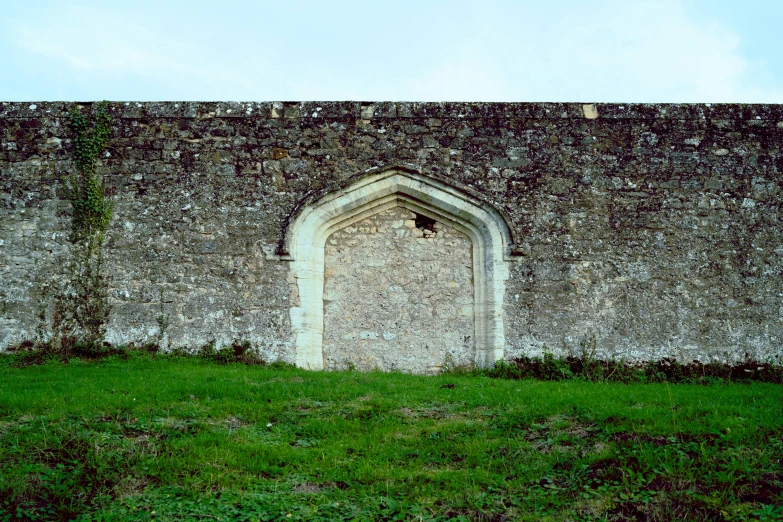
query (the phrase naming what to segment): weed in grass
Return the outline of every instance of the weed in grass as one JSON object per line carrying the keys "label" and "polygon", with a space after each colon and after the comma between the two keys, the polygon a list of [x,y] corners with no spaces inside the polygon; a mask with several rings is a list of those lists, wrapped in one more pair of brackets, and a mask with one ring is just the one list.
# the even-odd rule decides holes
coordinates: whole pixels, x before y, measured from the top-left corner
{"label": "weed in grass", "polygon": [[557,357],[550,353],[545,353],[542,359],[522,356],[509,361],[500,360],[492,368],[473,368],[471,374],[506,379],[535,379],[552,381],[574,379],[596,382],[643,383],[658,383],[717,384],[733,382],[762,382],[783,383],[783,366],[749,360],[734,364],[701,363],[696,361],[686,365],[672,359],[665,359],[640,363],[632,363],[614,360],[604,361],[595,359],[589,354],[582,356]]}

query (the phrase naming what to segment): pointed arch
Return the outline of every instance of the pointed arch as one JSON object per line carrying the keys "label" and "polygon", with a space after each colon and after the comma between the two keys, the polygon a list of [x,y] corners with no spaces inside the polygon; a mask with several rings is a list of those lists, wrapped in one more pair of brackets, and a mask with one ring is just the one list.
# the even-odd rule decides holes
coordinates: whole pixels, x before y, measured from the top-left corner
{"label": "pointed arch", "polygon": [[324,245],[331,233],[389,208],[399,206],[440,221],[467,235],[473,243],[474,315],[476,347],[475,362],[482,366],[490,365],[503,357],[505,340],[502,308],[508,271],[506,260],[512,249],[511,237],[504,219],[496,209],[451,186],[418,173],[396,168],[368,175],[341,189],[303,206],[286,231],[283,248],[291,262],[290,268],[298,294],[290,310],[291,322],[295,337],[296,364],[302,368],[323,369],[323,333]]}

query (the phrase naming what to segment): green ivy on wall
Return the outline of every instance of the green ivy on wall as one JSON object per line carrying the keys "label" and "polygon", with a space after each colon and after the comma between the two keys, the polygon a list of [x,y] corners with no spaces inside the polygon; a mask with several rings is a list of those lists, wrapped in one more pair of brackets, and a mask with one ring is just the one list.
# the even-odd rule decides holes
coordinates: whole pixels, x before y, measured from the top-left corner
{"label": "green ivy on wall", "polygon": [[112,119],[107,110],[107,102],[96,104],[91,123],[83,112],[74,109],[70,114],[71,129],[74,133],[74,154],[78,171],[72,175],[69,190],[69,197],[73,206],[71,242],[77,243],[86,241],[91,249],[100,246],[111,218],[112,210],[111,203],[105,199],[103,183],[96,173],[96,160],[104,152],[112,130]]}
{"label": "green ivy on wall", "polygon": [[62,274],[42,286],[42,295],[51,297],[52,308],[47,321],[45,310],[41,317],[52,335],[40,335],[56,351],[68,353],[77,348],[84,350],[100,350],[106,332],[111,308],[108,296],[109,278],[105,270],[103,255],[103,242],[112,214],[112,206],[104,192],[104,183],[96,171],[97,160],[105,150],[112,131],[112,119],[108,113],[108,104],[103,102],[95,105],[91,111],[72,110],[70,114],[70,127],[72,131],[73,153],[76,167],[67,180],[66,194],[72,205],[72,218],[70,240],[72,244],[67,257],[61,264]]}

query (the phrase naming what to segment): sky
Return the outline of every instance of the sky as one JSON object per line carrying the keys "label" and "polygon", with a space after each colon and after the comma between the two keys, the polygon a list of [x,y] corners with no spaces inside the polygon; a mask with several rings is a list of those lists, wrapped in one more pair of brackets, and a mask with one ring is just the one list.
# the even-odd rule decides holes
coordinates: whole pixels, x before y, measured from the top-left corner
{"label": "sky", "polygon": [[426,0],[306,1],[302,0],[250,1],[229,0],[147,1],[68,1],[0,0],[0,101],[176,100],[267,101],[351,100],[366,101],[641,102],[712,102],[783,103],[783,0],[522,0],[430,1]]}

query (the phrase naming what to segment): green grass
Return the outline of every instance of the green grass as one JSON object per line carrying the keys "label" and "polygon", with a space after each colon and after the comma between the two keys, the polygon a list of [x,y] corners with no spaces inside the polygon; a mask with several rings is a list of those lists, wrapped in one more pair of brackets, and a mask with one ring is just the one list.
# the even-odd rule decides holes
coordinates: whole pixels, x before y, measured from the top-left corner
{"label": "green grass", "polygon": [[128,360],[110,358],[95,362],[50,363],[18,369],[0,362],[0,520],[184,520],[430,520],[783,520],[783,387],[767,383],[701,386],[693,385],[517,381],[466,375],[419,376],[373,373],[321,373],[274,367],[212,364],[199,359],[134,355]]}

